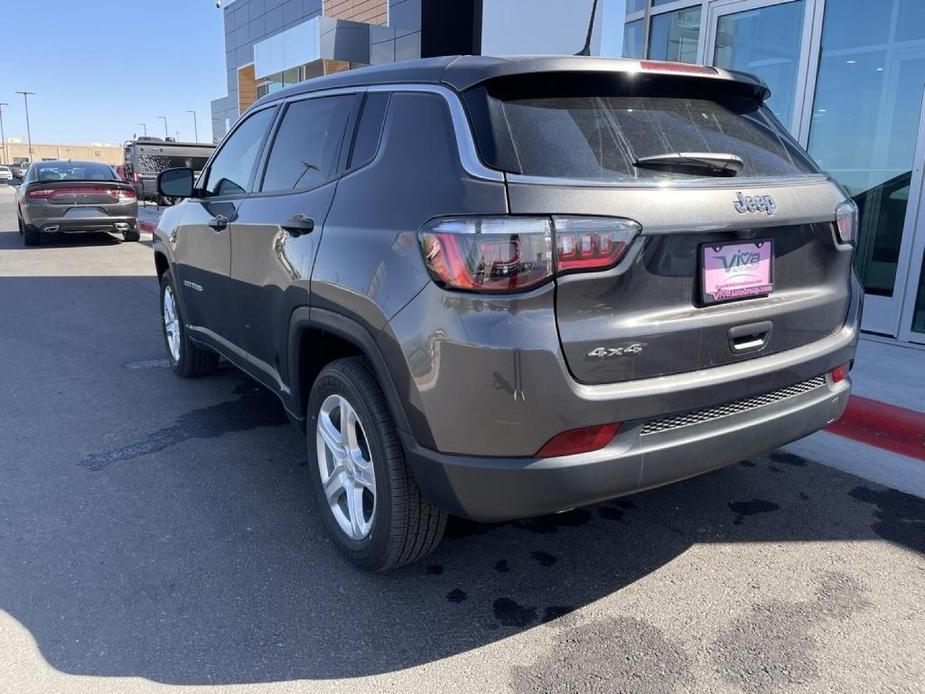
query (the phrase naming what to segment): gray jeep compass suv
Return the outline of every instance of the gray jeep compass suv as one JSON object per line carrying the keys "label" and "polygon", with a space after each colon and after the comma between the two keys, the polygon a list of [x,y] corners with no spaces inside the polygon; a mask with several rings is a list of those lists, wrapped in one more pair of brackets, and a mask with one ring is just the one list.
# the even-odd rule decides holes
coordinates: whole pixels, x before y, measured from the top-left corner
{"label": "gray jeep compass suv", "polygon": [[442,537],[447,512],[487,522],[552,513],[686,478],[759,454],[818,430],[839,416],[847,403],[862,295],[851,268],[857,208],[797,145],[764,104],[769,90],[754,77],[708,67],[605,59],[446,57],[353,71],[310,81],[262,98],[239,119],[195,184],[189,168],[162,172],[158,192],[185,200],[164,212],[154,239],[166,347],[175,372],[187,378],[212,372],[221,355],[275,392],[307,439],[313,496],[332,537],[355,564],[378,571],[411,562],[431,551]]}

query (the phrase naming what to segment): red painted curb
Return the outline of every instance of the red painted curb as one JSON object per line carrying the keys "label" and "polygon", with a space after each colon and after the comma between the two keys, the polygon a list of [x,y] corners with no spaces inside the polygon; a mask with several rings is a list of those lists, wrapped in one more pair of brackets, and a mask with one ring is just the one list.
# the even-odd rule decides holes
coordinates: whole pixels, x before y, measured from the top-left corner
{"label": "red painted curb", "polygon": [[925,413],[915,411],[891,405],[875,400],[852,395],[843,416],[838,420],[825,428],[829,432],[902,455],[925,461]]}

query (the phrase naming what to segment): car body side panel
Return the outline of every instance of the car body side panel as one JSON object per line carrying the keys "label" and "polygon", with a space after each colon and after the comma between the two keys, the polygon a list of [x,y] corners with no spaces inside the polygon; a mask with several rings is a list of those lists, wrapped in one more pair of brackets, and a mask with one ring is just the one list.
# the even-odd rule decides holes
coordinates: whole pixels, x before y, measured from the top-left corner
{"label": "car body side panel", "polygon": [[313,272],[311,286],[313,306],[336,311],[360,322],[375,334],[430,281],[419,249],[417,231],[432,216],[464,213],[504,214],[507,210],[504,184],[469,178],[460,164],[453,127],[445,100],[438,95],[423,93],[396,93],[391,99],[379,151],[372,163],[341,178],[328,216]]}

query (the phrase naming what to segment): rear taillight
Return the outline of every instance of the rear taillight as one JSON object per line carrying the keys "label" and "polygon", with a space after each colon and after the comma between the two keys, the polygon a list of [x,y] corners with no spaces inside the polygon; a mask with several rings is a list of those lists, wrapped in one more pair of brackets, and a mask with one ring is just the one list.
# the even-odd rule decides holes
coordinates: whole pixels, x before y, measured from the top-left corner
{"label": "rear taillight", "polygon": [[618,218],[565,216],[550,217],[513,216],[465,217],[437,219],[428,224],[419,235],[425,262],[434,281],[443,288],[487,292],[503,292],[527,289],[543,283],[558,273],[597,271],[615,266],[641,228],[636,222]]}
{"label": "rear taillight", "polygon": [[47,200],[52,196],[54,191],[50,189],[36,189],[34,190],[30,190],[26,192],[26,198],[33,200]]}
{"label": "rear taillight", "polygon": [[858,220],[858,207],[852,200],[848,200],[839,205],[836,209],[836,224],[839,238],[842,243],[855,243],[857,238]]}
{"label": "rear taillight", "polygon": [[617,264],[624,254],[630,242],[640,232],[640,226],[632,221],[618,218],[561,216],[553,218],[556,244],[556,260],[558,272],[601,270],[612,267]]}
{"label": "rear taillight", "polygon": [[610,423],[565,431],[555,436],[542,446],[536,454],[538,458],[556,457],[590,452],[604,448],[610,443],[619,431],[620,423]]}
{"label": "rear taillight", "polygon": [[419,236],[426,264],[434,280],[444,288],[480,291],[514,291],[538,285],[553,275],[552,228],[549,218],[513,217],[441,218],[428,225]]}
{"label": "rear taillight", "polygon": [[107,192],[109,196],[120,202],[128,202],[136,199],[136,195],[134,189],[112,189]]}

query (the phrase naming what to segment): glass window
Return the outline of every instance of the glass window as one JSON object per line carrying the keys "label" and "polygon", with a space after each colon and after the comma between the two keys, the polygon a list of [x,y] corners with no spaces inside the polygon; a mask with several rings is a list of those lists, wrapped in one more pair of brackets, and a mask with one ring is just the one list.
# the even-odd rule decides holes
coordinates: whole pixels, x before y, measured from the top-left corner
{"label": "glass window", "polygon": [[623,47],[623,57],[628,58],[642,58],[644,49],[643,42],[643,20],[637,20],[637,21],[626,23],[624,28]]}
{"label": "glass window", "polygon": [[283,85],[288,86],[299,83],[301,80],[299,67],[295,67],[281,73],[281,81]]}
{"label": "glass window", "polygon": [[767,83],[771,91],[768,106],[781,122],[789,128],[792,124],[802,39],[805,0],[794,0],[784,3],[720,16],[718,21],[714,64],[720,67],[734,69],[756,74]]}
{"label": "glass window", "polygon": [[915,308],[913,318],[912,330],[916,332],[925,333],[925,254],[923,254],[923,258],[919,283],[916,299]]}
{"label": "glass window", "polygon": [[[811,122],[808,149],[824,169],[846,187],[860,208],[860,229],[856,261],[866,292],[883,296],[893,296],[911,182],[913,160],[925,83],[925,4],[917,0],[883,0],[873,13],[868,0],[827,0],[824,18],[821,55]],[[889,22],[891,16],[905,17],[909,21]]]}
{"label": "glass window", "polygon": [[92,180],[116,180],[116,176],[109,165],[86,162],[43,162],[33,165],[35,178],[40,181],[62,181],[73,180],[77,181]]}
{"label": "glass window", "polygon": [[645,5],[645,0],[626,0],[626,13],[627,15],[638,12],[643,10]]}
{"label": "glass window", "polygon": [[371,93],[366,98],[362,113],[357,130],[350,159],[349,168],[353,169],[364,165],[374,158],[378,150],[381,133],[390,95],[386,93]]}
{"label": "glass window", "polygon": [[664,60],[691,63],[697,63],[698,46],[701,14],[701,6],[655,15],[651,19],[651,25],[649,47],[649,58],[656,60]]}
{"label": "glass window", "polygon": [[355,97],[351,95],[317,98],[293,102],[287,109],[273,143],[266,169],[261,190],[265,192],[278,192],[312,188],[331,179],[335,175],[352,103]]}
{"label": "glass window", "polygon": [[210,166],[205,187],[205,193],[212,196],[241,194],[247,192],[251,176],[265,138],[276,113],[276,107],[269,107],[256,112],[246,118],[226,140]]}
{"label": "glass window", "polygon": [[[481,144],[483,157],[498,168],[517,171],[527,175],[620,182],[630,180],[691,180],[705,177],[703,171],[678,168],[672,171],[636,163],[641,159],[679,152],[709,152],[738,155],[745,164],[738,178],[811,174],[819,171],[789,139],[764,106],[752,97],[731,94],[723,82],[667,87],[668,80],[653,81],[649,86],[635,85],[632,95],[615,95],[612,81],[573,81],[566,85],[524,85],[490,86],[491,142],[512,141],[513,161],[493,161]],[[487,139],[480,134],[479,143]],[[508,94],[503,89],[517,90]]]}

